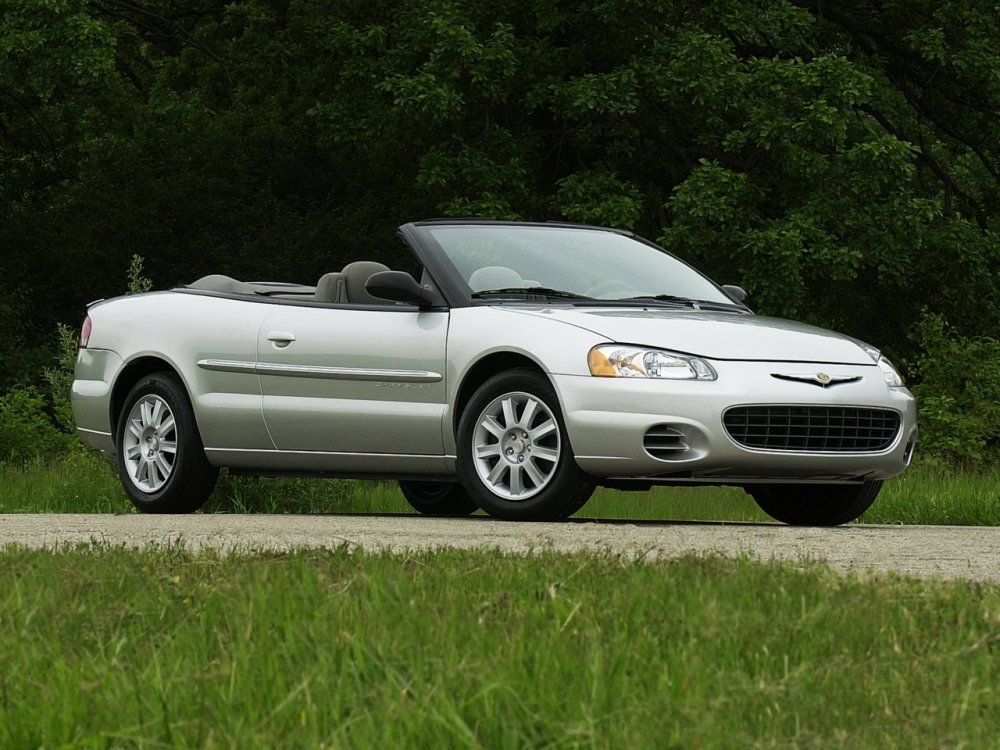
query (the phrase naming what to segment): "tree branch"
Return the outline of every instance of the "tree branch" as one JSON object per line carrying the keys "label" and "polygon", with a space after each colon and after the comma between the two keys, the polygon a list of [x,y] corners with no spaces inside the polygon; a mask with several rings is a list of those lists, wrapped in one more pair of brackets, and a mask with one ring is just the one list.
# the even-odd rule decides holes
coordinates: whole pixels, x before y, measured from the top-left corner
{"label": "tree branch", "polygon": [[[985,219],[982,215],[976,200],[961,189],[939,163],[922,147],[918,154],[918,158],[936,175],[948,191],[961,198],[965,203],[981,228],[985,231],[987,227]],[[896,128],[886,116],[871,105],[861,104],[854,106],[869,115],[874,119],[889,133],[901,141],[906,141],[904,134]]]}
{"label": "tree branch", "polygon": [[[142,27],[137,20],[130,18],[129,14],[134,14],[157,22],[163,26],[170,29],[181,42],[199,51],[203,54],[221,65],[231,83],[229,68],[231,60],[219,54],[203,43],[174,19],[144,8],[128,0],[92,0],[92,5],[97,11],[132,21],[136,25],[153,32],[159,30],[146,26]],[[186,9],[182,16],[195,18],[195,23],[205,14]]]}
{"label": "tree branch", "polygon": [[33,107],[8,89],[0,87],[0,94],[4,95],[16,103],[30,118],[47,143],[49,152],[58,172],[68,179],[79,181],[79,176],[66,169],[59,158],[60,150],[49,131],[33,110]]}

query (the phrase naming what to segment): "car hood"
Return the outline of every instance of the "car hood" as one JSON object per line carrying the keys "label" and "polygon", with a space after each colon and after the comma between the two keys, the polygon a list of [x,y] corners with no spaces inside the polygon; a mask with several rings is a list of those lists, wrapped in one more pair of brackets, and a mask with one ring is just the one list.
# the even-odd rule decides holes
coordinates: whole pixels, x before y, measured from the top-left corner
{"label": "car hood", "polygon": [[771,317],[664,308],[607,308],[593,309],[550,306],[511,307],[504,310],[560,322],[589,330],[612,341],[661,348],[723,360],[763,360],[872,365],[873,360],[856,339],[803,323]]}

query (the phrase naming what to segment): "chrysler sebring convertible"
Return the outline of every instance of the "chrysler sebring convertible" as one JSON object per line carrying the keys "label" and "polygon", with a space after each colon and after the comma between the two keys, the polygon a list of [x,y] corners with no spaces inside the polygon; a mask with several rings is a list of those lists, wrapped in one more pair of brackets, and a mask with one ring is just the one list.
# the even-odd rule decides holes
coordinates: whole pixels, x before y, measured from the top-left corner
{"label": "chrysler sebring convertible", "polygon": [[817,327],[753,314],[740,287],[719,286],[680,259],[631,233],[589,226],[453,220],[405,223],[398,234],[413,256],[405,271],[358,259],[308,285],[283,282],[249,282],[215,274],[174,289],[92,303],[83,325],[71,401],[80,433],[92,446],[115,457],[124,490],[139,511],[162,513],[192,512],[203,505],[222,467],[236,474],[395,478],[408,502],[423,514],[460,515],[478,510],[508,520],[561,519],[580,509],[598,485],[644,491],[655,485],[733,485],[743,487],[771,517],[790,524],[835,525],[854,520],[874,501],[885,479],[903,472],[912,457],[917,432],[914,399],[891,362],[864,342]]}

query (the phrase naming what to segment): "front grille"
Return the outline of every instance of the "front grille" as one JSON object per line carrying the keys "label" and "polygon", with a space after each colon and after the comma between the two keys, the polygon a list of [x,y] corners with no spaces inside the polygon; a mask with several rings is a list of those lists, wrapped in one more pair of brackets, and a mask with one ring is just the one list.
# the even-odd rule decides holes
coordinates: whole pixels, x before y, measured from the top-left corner
{"label": "front grille", "polygon": [[726,411],[723,418],[725,427],[731,438],[740,445],[756,449],[828,453],[865,452],[877,452],[887,449],[895,440],[900,428],[900,417],[895,411],[873,408],[776,405],[735,407]]}

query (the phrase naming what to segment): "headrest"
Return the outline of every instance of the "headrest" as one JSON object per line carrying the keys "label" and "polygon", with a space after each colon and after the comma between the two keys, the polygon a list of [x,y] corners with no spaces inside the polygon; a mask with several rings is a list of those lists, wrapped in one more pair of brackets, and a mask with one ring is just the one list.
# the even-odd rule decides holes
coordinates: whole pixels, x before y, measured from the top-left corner
{"label": "headrest", "polygon": [[323,275],[318,281],[314,297],[315,301],[333,303],[341,303],[346,302],[345,277],[343,273],[339,272],[331,272]]}

